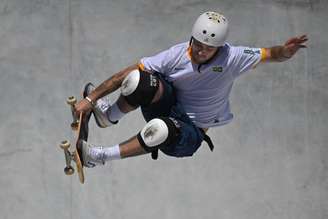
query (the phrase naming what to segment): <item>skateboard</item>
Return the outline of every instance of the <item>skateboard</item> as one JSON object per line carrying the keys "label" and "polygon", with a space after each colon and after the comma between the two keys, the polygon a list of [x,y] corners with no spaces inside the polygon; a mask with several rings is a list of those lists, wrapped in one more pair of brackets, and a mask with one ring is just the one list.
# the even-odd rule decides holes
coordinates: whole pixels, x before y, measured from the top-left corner
{"label": "skateboard", "polygon": [[84,183],[85,179],[83,167],[82,152],[80,147],[79,146],[79,141],[82,140],[87,141],[88,137],[88,124],[90,116],[89,115],[85,113],[81,113],[78,115],[75,114],[74,105],[75,105],[77,101],[75,97],[69,97],[66,102],[70,105],[73,119],[73,121],[71,124],[71,128],[74,132],[75,130],[77,134],[75,145],[75,149],[74,151],[70,151],[69,149],[71,145],[69,141],[65,140],[60,143],[60,149],[61,147],[64,151],[66,163],[66,167],[64,169],[65,174],[68,175],[73,175],[75,171],[72,165],[71,166],[72,161],[74,161],[76,165],[76,169],[78,174],[79,180],[82,184]]}

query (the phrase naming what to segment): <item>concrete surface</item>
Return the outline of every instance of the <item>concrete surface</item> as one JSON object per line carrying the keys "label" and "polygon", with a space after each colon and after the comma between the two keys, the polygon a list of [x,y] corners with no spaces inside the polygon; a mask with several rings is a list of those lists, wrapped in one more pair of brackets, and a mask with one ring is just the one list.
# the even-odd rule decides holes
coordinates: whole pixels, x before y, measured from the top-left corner
{"label": "concrete surface", "polygon": [[[233,1],[199,0],[119,0],[0,0],[0,160],[0,219],[32,218],[65,219],[71,218],[78,219],[90,218],[194,219],[199,218],[242,219],[324,219],[328,218],[328,109],[327,73],[328,39],[327,34],[328,4],[327,0],[237,0]],[[86,185],[80,185],[76,176],[68,177],[63,174],[64,156],[58,145],[64,139],[73,140],[73,133],[69,130],[70,112],[65,103],[66,96],[79,95],[84,83],[91,81],[98,84],[122,68],[137,61],[142,57],[151,55],[176,43],[188,40],[193,22],[201,12],[209,9],[222,11],[230,21],[231,27],[229,42],[233,44],[263,47],[280,44],[292,36],[307,33],[309,37],[308,49],[301,50],[293,60],[279,64],[264,64],[243,77],[235,84],[231,98],[235,119],[231,124],[209,131],[217,148],[211,153],[203,146],[193,158],[176,159],[161,155],[156,163],[146,156],[113,162],[101,168],[86,171]],[[137,132],[145,124],[138,110],[122,119],[119,126],[100,131],[91,120],[91,142],[110,146],[126,139]],[[115,100],[117,93],[110,97]]]}

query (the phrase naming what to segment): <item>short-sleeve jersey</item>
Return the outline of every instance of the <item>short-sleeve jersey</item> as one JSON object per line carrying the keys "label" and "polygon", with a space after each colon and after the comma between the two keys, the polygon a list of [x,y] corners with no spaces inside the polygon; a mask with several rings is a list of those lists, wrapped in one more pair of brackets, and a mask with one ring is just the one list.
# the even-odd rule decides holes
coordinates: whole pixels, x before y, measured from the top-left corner
{"label": "short-sleeve jersey", "polygon": [[216,55],[209,63],[201,65],[199,70],[199,65],[191,62],[191,49],[187,41],[172,47],[151,57],[145,57],[140,60],[140,68],[150,71],[155,71],[163,74],[168,81],[172,82],[175,89],[176,89],[177,101],[182,104],[187,114],[191,119],[195,125],[201,128],[205,128],[227,124],[234,118],[230,108],[229,97],[234,80],[242,74],[257,65],[261,59],[262,50],[258,48],[240,47],[232,46],[227,43],[222,47]]}

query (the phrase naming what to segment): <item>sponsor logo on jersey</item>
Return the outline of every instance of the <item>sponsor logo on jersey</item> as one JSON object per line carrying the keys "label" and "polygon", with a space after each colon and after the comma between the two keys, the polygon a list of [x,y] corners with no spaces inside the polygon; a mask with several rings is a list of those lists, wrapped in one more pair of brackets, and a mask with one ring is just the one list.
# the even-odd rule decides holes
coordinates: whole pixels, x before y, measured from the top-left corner
{"label": "sponsor logo on jersey", "polygon": [[254,55],[257,54],[255,53],[260,54],[260,50],[258,50],[254,51],[249,49],[245,49],[244,52],[246,54]]}
{"label": "sponsor logo on jersey", "polygon": [[173,69],[176,71],[181,71],[185,69],[181,67],[177,67]]}
{"label": "sponsor logo on jersey", "polygon": [[221,66],[213,66],[212,69],[213,72],[223,72],[223,67]]}

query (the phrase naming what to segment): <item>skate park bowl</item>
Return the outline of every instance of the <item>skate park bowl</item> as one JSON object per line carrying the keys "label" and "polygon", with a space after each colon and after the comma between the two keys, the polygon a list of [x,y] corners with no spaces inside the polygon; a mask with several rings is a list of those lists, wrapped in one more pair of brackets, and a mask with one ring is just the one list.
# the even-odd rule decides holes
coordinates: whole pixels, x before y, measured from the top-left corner
{"label": "skate park bowl", "polygon": [[[0,219],[26,218],[31,219],[90,219],[94,218],[191,219],[201,218],[206,219],[277,219],[323,219],[328,218],[328,93],[327,89],[328,79],[328,25],[328,0],[238,0],[232,1],[200,0],[120,0],[1,0],[0,5],[0,119],[0,186]],[[209,10],[222,12],[228,19],[230,28],[227,42],[233,45],[256,47],[269,47],[282,44],[291,37],[308,34],[307,48],[300,50],[292,59],[282,63],[263,63],[242,76],[234,83],[230,98],[231,108],[235,118],[230,124],[208,129],[216,149],[211,153],[204,142],[193,157],[175,159],[160,153],[156,162],[148,155],[112,161],[103,166],[85,170],[85,184],[80,184],[77,175],[68,176],[64,175],[65,159],[59,144],[66,139],[73,143],[75,135],[70,126],[72,120],[70,109],[66,102],[67,97],[74,96],[80,99],[83,86],[88,82],[98,85],[122,69],[139,61],[142,57],[151,56],[178,43],[189,41],[193,23],[200,14]],[[123,117],[118,125],[103,129],[98,128],[91,117],[89,142],[105,146],[112,146],[126,140],[139,132],[145,122],[139,109]],[[119,91],[107,97],[112,101],[116,101]]]}

